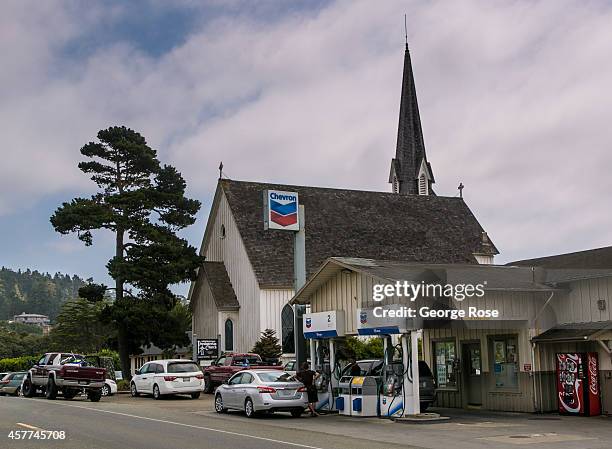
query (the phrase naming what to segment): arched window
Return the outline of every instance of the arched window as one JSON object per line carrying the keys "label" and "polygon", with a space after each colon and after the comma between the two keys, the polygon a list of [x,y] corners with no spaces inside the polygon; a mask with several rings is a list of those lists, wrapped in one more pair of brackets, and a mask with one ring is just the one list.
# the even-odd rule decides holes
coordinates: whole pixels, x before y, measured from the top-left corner
{"label": "arched window", "polygon": [[294,332],[294,314],[293,310],[291,306],[287,304],[283,308],[281,314],[282,338],[282,347],[283,353],[295,353]]}
{"label": "arched window", "polygon": [[225,345],[224,347],[225,351],[233,351],[234,347],[233,342],[233,323],[231,319],[227,319],[225,322]]}

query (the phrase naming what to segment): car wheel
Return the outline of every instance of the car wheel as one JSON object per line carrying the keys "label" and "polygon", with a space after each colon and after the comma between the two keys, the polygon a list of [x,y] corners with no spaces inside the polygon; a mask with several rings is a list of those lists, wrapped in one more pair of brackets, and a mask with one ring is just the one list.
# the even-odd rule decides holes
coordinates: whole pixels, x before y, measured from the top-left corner
{"label": "car wheel", "polygon": [[33,384],[30,376],[28,376],[25,380],[23,386],[23,393],[24,397],[30,398],[34,396],[36,392],[36,389]]}
{"label": "car wheel", "polygon": [[299,409],[297,410],[292,410],[291,412],[291,416],[295,418],[297,418],[301,417],[303,413],[303,409]]}
{"label": "car wheel", "polygon": [[204,391],[206,394],[210,394],[213,393],[214,389],[214,385],[209,375],[205,375],[207,376],[204,376]]}
{"label": "car wheel", "polygon": [[19,387],[18,387],[15,392],[14,395],[15,396],[20,396],[21,392],[21,388]]}
{"label": "car wheel", "polygon": [[200,396],[200,392],[194,392],[196,393],[191,393],[191,398],[194,399],[198,399]]}
{"label": "car wheel", "polygon": [[105,396],[110,396],[111,394],[110,386],[108,384],[104,384],[104,385],[101,390],[101,392],[102,396],[107,397]]}
{"label": "car wheel", "polygon": [[130,387],[130,392],[132,397],[138,397],[139,395],[139,394],[137,390],[136,386],[134,382],[131,382]]}
{"label": "car wheel", "polygon": [[102,397],[102,393],[101,389],[97,389],[95,390],[89,390],[87,394],[88,399],[92,402],[96,402],[100,401],[101,397]]}
{"label": "car wheel", "polygon": [[153,397],[156,401],[157,400],[161,399],[161,396],[159,388],[157,384],[155,384],[153,388]]}
{"label": "car wheel", "polygon": [[250,397],[245,400],[245,404],[244,409],[245,413],[248,418],[253,418],[256,416],[256,412],[252,401]]}
{"label": "car wheel", "polygon": [[45,397],[50,400],[54,400],[57,396],[57,388],[54,380],[53,377],[49,377],[45,393]]}
{"label": "car wheel", "polygon": [[225,413],[227,412],[227,408],[224,408],[222,398],[220,394],[217,394],[215,398],[215,402],[214,407],[215,405],[215,411],[218,413]]}

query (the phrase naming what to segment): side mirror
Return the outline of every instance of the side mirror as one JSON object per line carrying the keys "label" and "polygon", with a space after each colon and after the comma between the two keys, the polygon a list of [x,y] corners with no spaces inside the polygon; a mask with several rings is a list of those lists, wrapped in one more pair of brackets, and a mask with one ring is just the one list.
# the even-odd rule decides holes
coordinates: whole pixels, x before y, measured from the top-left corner
{"label": "side mirror", "polygon": [[140,369],[136,369],[138,370],[135,370],[135,375],[140,375]]}

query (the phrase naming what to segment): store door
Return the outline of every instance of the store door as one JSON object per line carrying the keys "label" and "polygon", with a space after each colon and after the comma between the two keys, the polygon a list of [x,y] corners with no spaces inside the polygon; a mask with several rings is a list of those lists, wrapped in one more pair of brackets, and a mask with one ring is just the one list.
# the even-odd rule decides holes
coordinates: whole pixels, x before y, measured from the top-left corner
{"label": "store door", "polygon": [[480,343],[478,342],[463,343],[463,352],[462,356],[463,362],[463,383],[466,394],[467,405],[482,405],[482,378],[481,355]]}

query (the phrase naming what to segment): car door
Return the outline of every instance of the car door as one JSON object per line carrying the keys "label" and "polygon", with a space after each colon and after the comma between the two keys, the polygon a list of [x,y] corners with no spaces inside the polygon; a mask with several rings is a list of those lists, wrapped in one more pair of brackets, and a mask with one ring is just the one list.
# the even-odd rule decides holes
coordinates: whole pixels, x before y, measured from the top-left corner
{"label": "car door", "polygon": [[148,371],[151,364],[149,363],[148,363],[143,365],[140,369],[138,374],[134,377],[134,382],[136,385],[137,390],[140,392],[144,392],[144,383],[148,375]]}
{"label": "car door", "polygon": [[213,368],[211,371],[210,376],[212,381],[216,383],[221,383],[223,378],[222,374],[222,370],[221,367],[224,366],[226,358],[225,356],[222,356],[215,360],[213,364]]}
{"label": "car door", "polygon": [[252,396],[254,393],[252,388],[256,388],[253,383],[254,381],[254,377],[252,373],[244,372],[239,385],[236,386],[236,391],[235,395],[237,408],[242,408],[245,402],[247,396]]}
{"label": "car door", "polygon": [[158,371],[163,372],[162,366],[158,363],[150,363],[147,372],[146,376],[144,376],[142,380],[143,384],[142,392],[152,393],[155,380],[155,376]]}
{"label": "car door", "polygon": [[236,397],[238,391],[241,387],[241,382],[243,373],[238,373],[231,378],[230,378],[226,385],[224,385],[224,393],[222,394],[224,405],[225,403],[227,407],[236,408],[238,401]]}

